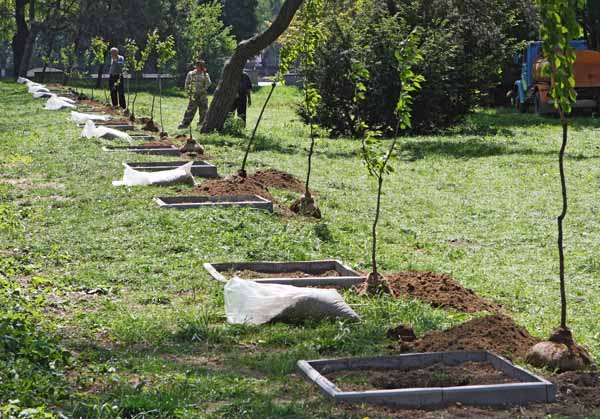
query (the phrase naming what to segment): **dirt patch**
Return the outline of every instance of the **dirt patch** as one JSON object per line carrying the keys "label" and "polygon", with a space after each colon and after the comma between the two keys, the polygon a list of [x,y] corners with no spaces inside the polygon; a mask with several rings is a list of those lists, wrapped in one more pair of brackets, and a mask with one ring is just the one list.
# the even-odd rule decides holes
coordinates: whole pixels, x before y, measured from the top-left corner
{"label": "dirt patch", "polygon": [[[407,419],[420,418],[427,419],[476,418],[480,419],[487,418],[540,418],[549,416],[572,417],[587,417],[600,414],[600,374],[596,371],[589,372],[569,372],[558,375],[546,377],[556,385],[557,402],[546,404],[532,404],[527,406],[517,407],[505,406],[496,408],[463,406],[459,404],[450,406],[444,409],[437,409],[432,411],[418,410],[402,410],[372,405],[368,405],[369,417],[381,417],[399,419]],[[345,405],[345,412],[355,412],[358,418],[366,415],[365,409],[350,405]]]}
{"label": "dirt patch", "polygon": [[470,289],[463,287],[460,283],[449,276],[430,272],[412,272],[403,272],[386,276],[389,285],[395,296],[406,296],[413,297],[426,302],[435,307],[447,308],[469,313],[473,313],[484,311],[497,312],[501,307],[484,299]]}
{"label": "dirt patch", "polygon": [[251,175],[251,178],[268,187],[270,187],[304,193],[305,189],[304,184],[292,174],[274,169],[268,169],[266,170],[260,170]]}
{"label": "dirt patch", "polygon": [[343,371],[327,374],[328,378],[344,391],[366,391],[370,390],[443,387],[504,384],[517,381],[496,369],[488,362],[466,362],[461,364],[451,366],[441,363],[437,363],[423,368],[401,369],[372,369],[349,371]]}
{"label": "dirt patch", "polygon": [[262,272],[249,270],[233,271],[233,270],[225,273],[225,276],[230,278],[234,276],[237,276],[244,279],[275,278],[297,278],[320,277],[337,277],[341,276],[340,273],[335,270],[329,270],[317,273],[309,273],[301,271],[272,273],[270,272]]}
{"label": "dirt patch", "polygon": [[273,196],[269,193],[267,188],[262,184],[250,177],[245,178],[238,176],[232,176],[225,179],[212,179],[206,180],[199,186],[189,192],[185,191],[187,195],[206,195],[213,196],[236,195],[242,195],[247,194],[260,196],[275,203]]}
{"label": "dirt patch", "polygon": [[575,372],[571,371],[556,376],[553,380],[557,386],[557,398],[560,403],[567,403],[577,405],[581,405],[587,408],[600,410],[600,374],[598,371],[580,372]]}
{"label": "dirt patch", "polygon": [[446,330],[429,332],[415,342],[402,342],[399,350],[413,352],[432,352],[464,350],[488,350],[510,358],[524,359],[529,349],[539,341],[528,333],[526,329],[518,325],[508,316],[497,314],[471,320]]}
{"label": "dirt patch", "polygon": [[158,128],[153,120],[148,118],[140,118],[140,122],[143,123],[142,130],[152,132],[159,132],[159,128]]}
{"label": "dirt patch", "polygon": [[83,99],[78,101],[78,104],[82,105],[86,105],[92,108],[93,112],[100,112],[115,116],[122,116],[120,108],[113,108],[112,106],[108,106],[98,101],[90,99]]}

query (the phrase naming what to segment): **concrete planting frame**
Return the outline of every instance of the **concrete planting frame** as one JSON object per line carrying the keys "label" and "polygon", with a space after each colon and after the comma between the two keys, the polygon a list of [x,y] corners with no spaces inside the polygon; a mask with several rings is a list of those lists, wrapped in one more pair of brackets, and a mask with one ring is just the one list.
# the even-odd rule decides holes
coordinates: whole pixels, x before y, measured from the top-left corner
{"label": "concrete planting frame", "polygon": [[155,198],[155,202],[162,208],[189,209],[195,208],[218,207],[247,207],[257,209],[262,209],[273,212],[273,203],[266,199],[257,195],[228,195],[226,196],[187,196],[161,197]]}
{"label": "concrete planting frame", "polygon": [[180,150],[173,146],[163,146],[165,147],[157,146],[148,146],[134,145],[132,146],[104,146],[102,150],[111,152],[116,151],[126,151],[141,154],[146,154],[168,156],[175,156],[179,157],[181,155]]}
{"label": "concrete planting frame", "polygon": [[[462,352],[446,352],[403,354],[395,356],[388,356],[361,358],[350,358],[307,361],[303,360],[297,361],[297,367],[306,378],[318,386],[319,390],[334,402],[380,404],[408,408],[428,408],[439,407],[460,402],[465,405],[495,406],[502,405],[522,405],[530,403],[547,403],[556,401],[556,390],[554,384],[510,362],[502,357],[487,351],[466,351]],[[514,379],[516,383],[446,387],[416,388],[358,391],[342,391],[324,375],[337,371],[377,369],[381,370],[421,368],[437,363],[448,365],[458,365],[465,362],[488,362],[496,369]]]}
{"label": "concrete planting frame", "polygon": [[[128,162],[124,164],[131,168],[140,171],[146,171],[151,172],[155,171],[170,170],[177,168],[189,162],[187,161],[172,161],[168,162]],[[213,165],[201,160],[193,161],[191,172],[193,176],[207,178],[218,178],[217,168]]]}
{"label": "concrete planting frame", "polygon": [[[222,283],[226,283],[227,279],[221,272],[234,271],[249,270],[261,273],[272,273],[281,274],[281,277],[268,277],[255,279],[241,278],[251,280],[255,282],[269,284],[278,284],[298,286],[338,286],[346,288],[362,283],[366,278],[338,260],[320,260],[318,261],[270,262],[244,262],[222,263],[204,263],[204,268],[208,271],[212,278]],[[339,276],[291,278],[286,277],[286,273],[300,271],[316,275],[317,273],[334,270],[340,274]]]}

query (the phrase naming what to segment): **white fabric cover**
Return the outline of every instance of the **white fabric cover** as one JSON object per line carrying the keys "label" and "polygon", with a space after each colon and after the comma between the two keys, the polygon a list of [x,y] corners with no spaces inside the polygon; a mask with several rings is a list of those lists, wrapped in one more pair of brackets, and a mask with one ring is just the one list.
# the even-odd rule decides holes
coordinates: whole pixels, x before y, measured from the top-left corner
{"label": "white fabric cover", "polygon": [[46,88],[46,86],[36,83],[32,82],[28,82],[30,83],[27,83],[28,88],[28,92],[32,94],[40,91],[50,92],[49,89]]}
{"label": "white fabric cover", "polygon": [[135,170],[124,164],[125,167],[122,181],[112,181],[113,186],[137,186],[160,185],[171,185],[177,183],[195,183],[194,179],[191,172],[193,161],[191,161],[177,168],[169,170],[149,172]]}
{"label": "white fabric cover", "polygon": [[76,108],[76,106],[72,103],[70,103],[71,99],[63,100],[67,98],[60,98],[57,96],[51,96],[46,103],[45,108],[47,110],[58,110],[65,107],[70,108]]}
{"label": "white fabric cover", "polygon": [[87,120],[85,124],[80,137],[87,138],[118,138],[128,142],[131,144],[133,141],[131,137],[127,133],[111,128],[103,126],[96,126],[92,120]]}
{"label": "white fabric cover", "polygon": [[55,96],[55,94],[49,92],[49,91],[44,90],[40,90],[32,93],[33,98],[49,98],[53,96]]}
{"label": "white fabric cover", "polygon": [[19,84],[32,83],[32,81],[24,77],[18,77],[17,82]]}
{"label": "white fabric cover", "polygon": [[90,114],[77,112],[75,111],[71,111],[71,120],[78,124],[85,124],[88,120],[93,121],[106,121],[110,120],[110,116],[106,115]]}
{"label": "white fabric cover", "polygon": [[297,287],[288,285],[270,284],[263,284],[234,277],[224,286],[224,293],[225,309],[228,322],[234,324],[261,324],[273,321],[288,321],[293,322],[308,319],[319,320],[327,318],[345,318],[355,320],[360,320],[358,315],[347,305],[341,295],[335,289],[324,289]]}

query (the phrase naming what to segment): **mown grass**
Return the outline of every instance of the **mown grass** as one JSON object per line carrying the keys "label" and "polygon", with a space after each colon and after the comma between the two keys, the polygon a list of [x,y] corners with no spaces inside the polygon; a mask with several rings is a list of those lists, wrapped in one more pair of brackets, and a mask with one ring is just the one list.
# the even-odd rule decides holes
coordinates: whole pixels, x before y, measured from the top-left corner
{"label": "mown grass", "polygon": [[[0,203],[19,229],[0,236],[2,266],[19,266],[4,274],[45,292],[49,303],[43,321],[52,327],[75,357],[69,375],[71,398],[49,402],[70,417],[99,418],[125,417],[152,418],[230,417],[269,418],[364,417],[370,408],[345,409],[328,403],[294,371],[297,359],[386,353],[390,342],[384,332],[399,323],[411,324],[418,334],[450,326],[470,318],[464,314],[435,309],[417,301],[359,297],[350,291],[343,293],[364,321],[360,325],[340,322],[307,323],[299,325],[232,326],[225,323],[222,287],[208,277],[201,264],[207,261],[290,260],[338,258],[358,269],[368,270],[371,219],[374,205],[374,187],[358,157],[359,142],[349,139],[323,139],[317,143],[312,180],[324,218],[320,222],[248,210],[171,211],[158,209],[151,198],[176,193],[177,188],[112,188],[111,181],[122,177],[121,162],[165,159],[101,151],[104,142],[79,139],[80,130],[68,121],[68,111],[43,112],[43,101],[31,99],[22,86],[0,82],[0,168]],[[479,110],[460,126],[445,135],[403,138],[396,174],[386,179],[380,233],[380,265],[387,272],[415,269],[447,273],[485,297],[502,305],[536,336],[546,337],[559,320],[555,219],[560,207],[556,156],[560,139],[557,120],[503,110]],[[567,161],[570,206],[565,226],[570,325],[579,341],[600,359],[600,289],[599,234],[600,180],[599,119],[574,118]],[[257,145],[250,157],[250,170],[271,166],[304,177],[308,143],[307,128],[299,122],[294,109],[301,96],[294,88],[277,88],[263,121]],[[245,139],[212,134],[201,138],[222,176],[233,172],[240,166]],[[163,100],[166,130],[173,134],[186,106],[185,99],[171,95]],[[267,91],[259,89],[249,112],[249,127],[254,123]],[[151,96],[140,94],[137,115],[148,114]],[[277,199],[290,204],[295,195],[276,190]]]}

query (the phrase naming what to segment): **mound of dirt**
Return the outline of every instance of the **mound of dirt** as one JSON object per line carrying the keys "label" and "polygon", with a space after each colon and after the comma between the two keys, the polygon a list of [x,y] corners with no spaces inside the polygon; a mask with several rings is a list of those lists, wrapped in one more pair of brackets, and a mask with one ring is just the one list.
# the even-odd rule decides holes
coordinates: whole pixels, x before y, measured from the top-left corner
{"label": "mound of dirt", "polygon": [[426,302],[435,307],[449,308],[468,313],[473,313],[484,311],[497,312],[501,306],[492,303],[475,294],[472,290],[464,287],[458,282],[449,276],[430,272],[411,272],[403,272],[386,276],[386,278],[392,291],[394,296],[406,296],[413,297]]}
{"label": "mound of dirt", "polygon": [[557,385],[557,399],[559,403],[567,403],[577,405],[584,406],[588,409],[592,408],[596,409],[600,409],[600,375],[599,371],[579,372],[571,371],[560,374],[553,380]]}
{"label": "mound of dirt", "polygon": [[122,116],[121,112],[120,112],[119,108],[115,108],[106,105],[98,101],[90,99],[84,99],[77,102],[82,105],[86,105],[92,108],[94,112],[99,112],[104,113],[115,116]]}
{"label": "mound of dirt", "polygon": [[429,332],[415,342],[402,344],[401,350],[413,352],[433,352],[463,350],[488,350],[510,358],[524,359],[529,349],[539,341],[530,335],[526,329],[518,325],[508,316],[498,314],[474,319],[446,330]]}
{"label": "mound of dirt", "polygon": [[303,181],[302,182],[292,174],[274,169],[269,169],[265,170],[260,170],[251,175],[251,178],[268,187],[270,187],[304,193],[305,190]]}
{"label": "mound of dirt", "polygon": [[249,177],[232,176],[225,179],[212,179],[206,180],[198,187],[193,190],[191,195],[206,195],[213,196],[236,195],[248,194],[253,195],[258,195],[275,203],[273,196],[269,193],[267,188],[261,183]]}

